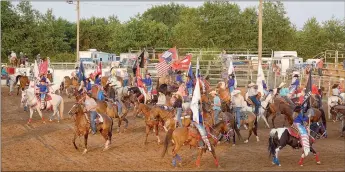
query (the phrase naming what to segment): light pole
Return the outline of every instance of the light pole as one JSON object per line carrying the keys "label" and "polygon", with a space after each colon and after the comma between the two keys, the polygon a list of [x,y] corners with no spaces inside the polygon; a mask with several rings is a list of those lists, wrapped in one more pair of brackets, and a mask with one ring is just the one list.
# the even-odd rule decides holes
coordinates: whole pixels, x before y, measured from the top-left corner
{"label": "light pole", "polygon": [[259,25],[258,32],[258,60],[259,64],[260,64],[262,57],[262,12],[263,0],[259,0],[259,12],[258,21]]}
{"label": "light pole", "polygon": [[[80,2],[81,1],[77,0],[76,8],[77,12],[77,35],[76,50],[76,55],[77,53],[76,62],[80,61],[79,60],[79,34],[80,18]],[[69,4],[73,4],[73,0],[67,0],[68,5]]]}

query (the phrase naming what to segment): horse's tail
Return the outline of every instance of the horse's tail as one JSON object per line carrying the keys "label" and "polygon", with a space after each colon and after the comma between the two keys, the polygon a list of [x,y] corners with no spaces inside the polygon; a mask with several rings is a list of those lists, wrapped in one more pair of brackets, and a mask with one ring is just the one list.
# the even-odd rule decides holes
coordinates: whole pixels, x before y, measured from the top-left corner
{"label": "horse's tail", "polygon": [[16,80],[14,84],[15,86],[17,84],[19,80],[22,76],[21,75],[17,75],[16,78]]}
{"label": "horse's tail", "polygon": [[274,139],[276,135],[277,131],[277,129],[271,129],[270,133],[269,134],[269,142],[268,146],[269,144],[268,148],[269,154],[269,158],[271,155],[275,155],[276,151],[275,153],[276,146],[277,147],[274,142]]}
{"label": "horse's tail", "polygon": [[164,157],[167,151],[168,146],[171,140],[172,136],[174,130],[173,129],[169,129],[167,133],[165,138],[163,151],[161,157]]}
{"label": "horse's tail", "polygon": [[[270,132],[270,136],[268,141],[269,143],[268,144],[269,158],[271,155],[275,155],[276,152],[275,151],[276,147],[274,143],[274,137],[273,135],[272,137]],[[273,128],[271,131],[272,133],[272,130],[274,130]]]}
{"label": "horse's tail", "polygon": [[64,106],[64,101],[62,97],[61,98],[60,107],[59,112],[61,114],[59,114],[61,118],[63,116]]}

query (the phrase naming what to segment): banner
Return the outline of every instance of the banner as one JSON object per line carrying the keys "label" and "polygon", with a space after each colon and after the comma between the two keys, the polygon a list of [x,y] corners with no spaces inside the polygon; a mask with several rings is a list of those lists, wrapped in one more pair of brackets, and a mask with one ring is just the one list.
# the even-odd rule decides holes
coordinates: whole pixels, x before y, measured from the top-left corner
{"label": "banner", "polygon": [[178,70],[187,70],[185,71],[189,70],[190,65],[192,57],[192,54],[188,54],[186,57],[181,60],[174,61],[171,66],[173,68],[171,69]]}

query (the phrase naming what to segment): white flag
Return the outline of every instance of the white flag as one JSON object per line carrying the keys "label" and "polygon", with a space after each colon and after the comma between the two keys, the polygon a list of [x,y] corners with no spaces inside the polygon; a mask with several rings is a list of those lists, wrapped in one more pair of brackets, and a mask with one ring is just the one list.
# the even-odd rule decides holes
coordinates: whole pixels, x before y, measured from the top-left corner
{"label": "white flag", "polygon": [[231,60],[229,60],[228,75],[229,75],[233,73],[235,77],[234,80],[235,80],[234,87],[237,88],[237,80],[234,68],[232,60],[232,58],[228,58]]}
{"label": "white flag", "polygon": [[33,70],[34,76],[37,80],[39,77],[39,70],[38,65],[36,59],[35,62]]}
{"label": "white flag", "polygon": [[265,78],[262,67],[261,62],[262,61],[259,61],[258,66],[258,73],[257,78],[258,92],[260,92],[262,96],[263,94],[264,96],[263,87],[263,82],[262,84],[263,80],[265,83]]}
{"label": "white flag", "polygon": [[193,94],[192,100],[190,106],[191,109],[193,113],[193,121],[197,122],[198,124],[199,122],[199,102],[201,98],[200,88],[199,79],[200,78],[195,78],[197,79],[195,88]]}

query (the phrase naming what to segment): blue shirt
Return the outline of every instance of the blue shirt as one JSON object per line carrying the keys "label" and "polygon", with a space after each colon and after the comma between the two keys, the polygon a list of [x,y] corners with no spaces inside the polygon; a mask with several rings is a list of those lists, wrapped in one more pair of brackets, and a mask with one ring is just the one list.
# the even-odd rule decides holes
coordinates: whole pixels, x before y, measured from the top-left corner
{"label": "blue shirt", "polygon": [[179,82],[181,82],[182,84],[183,80],[181,75],[177,75],[176,77],[176,81]]}
{"label": "blue shirt", "polygon": [[190,80],[186,83],[186,87],[189,88],[193,88],[193,82],[194,81]]}
{"label": "blue shirt", "polygon": [[142,79],[142,82],[144,82],[146,86],[152,86],[152,79],[150,78],[149,78]]}
{"label": "blue shirt", "polygon": [[217,104],[221,104],[219,103],[221,102],[219,97],[217,96],[215,96],[214,99],[214,103],[213,110],[221,110],[220,106],[215,105]]}
{"label": "blue shirt", "polygon": [[287,88],[284,88],[280,89],[280,95],[283,96],[287,96],[289,93],[289,89]]}
{"label": "blue shirt", "polygon": [[36,86],[39,87],[40,92],[47,93],[48,91],[48,87],[45,85],[40,84]]}
{"label": "blue shirt", "polygon": [[100,85],[101,85],[101,79],[99,77],[95,80],[95,84]]}
{"label": "blue shirt", "polygon": [[294,123],[304,124],[302,123],[305,122],[306,122],[310,119],[306,116],[304,116],[302,112],[300,113],[299,113],[297,117],[294,119]]}
{"label": "blue shirt", "polygon": [[235,80],[232,78],[228,80],[228,87],[233,87],[235,83]]}
{"label": "blue shirt", "polygon": [[290,85],[295,85],[296,87],[299,86],[299,79],[296,79],[294,83]]}
{"label": "blue shirt", "polygon": [[5,68],[2,68],[1,73],[1,75],[7,75],[8,74]]}

